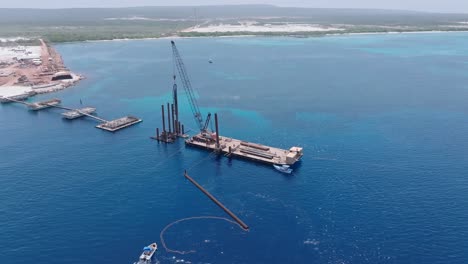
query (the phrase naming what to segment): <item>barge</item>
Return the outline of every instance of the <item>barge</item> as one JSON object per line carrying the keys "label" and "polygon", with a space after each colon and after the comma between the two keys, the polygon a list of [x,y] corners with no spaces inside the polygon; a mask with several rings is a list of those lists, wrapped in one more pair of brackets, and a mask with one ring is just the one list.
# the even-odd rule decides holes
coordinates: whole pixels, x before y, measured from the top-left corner
{"label": "barge", "polygon": [[95,127],[111,132],[114,132],[122,129],[136,124],[142,122],[142,120],[136,117],[132,116],[127,116],[114,120],[105,122]]}
{"label": "barge", "polygon": [[303,155],[303,148],[299,147],[292,147],[288,150],[267,146],[255,143],[248,142],[237,139],[219,136],[218,138],[215,133],[210,134],[206,133],[200,133],[190,138],[185,141],[186,145],[200,148],[221,153],[227,156],[234,156],[272,165],[293,165],[301,159]]}

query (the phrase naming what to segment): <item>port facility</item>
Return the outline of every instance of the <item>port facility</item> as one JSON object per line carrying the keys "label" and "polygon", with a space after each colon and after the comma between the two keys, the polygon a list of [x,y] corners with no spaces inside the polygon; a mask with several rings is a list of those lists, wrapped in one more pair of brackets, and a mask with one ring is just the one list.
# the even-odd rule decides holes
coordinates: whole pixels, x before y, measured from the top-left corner
{"label": "port facility", "polygon": [[0,103],[6,103],[10,102],[19,103],[28,106],[29,110],[35,111],[39,111],[48,108],[57,108],[69,111],[61,114],[63,117],[70,120],[76,119],[80,117],[86,116],[101,122],[101,123],[95,127],[110,132],[115,132],[122,129],[136,124],[142,122],[142,119],[132,116],[126,116],[113,120],[109,121],[92,114],[96,111],[96,108],[91,107],[87,107],[80,109],[75,109],[67,107],[61,105],[61,100],[56,98],[44,101],[30,103],[16,98],[2,96],[0,99]]}

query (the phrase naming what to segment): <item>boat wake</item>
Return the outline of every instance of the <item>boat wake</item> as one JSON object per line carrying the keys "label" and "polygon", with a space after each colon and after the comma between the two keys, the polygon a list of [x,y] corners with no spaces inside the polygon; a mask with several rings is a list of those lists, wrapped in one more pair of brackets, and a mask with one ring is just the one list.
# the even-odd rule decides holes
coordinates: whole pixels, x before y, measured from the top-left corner
{"label": "boat wake", "polygon": [[185,251],[170,249],[166,244],[164,237],[165,232],[171,227],[179,223],[192,220],[210,219],[213,220],[220,220],[228,222],[237,226],[239,226],[240,229],[246,231],[238,223],[227,218],[222,217],[210,216],[198,216],[196,217],[192,217],[180,219],[169,224],[161,231],[160,236],[161,243],[164,248],[167,252],[180,254],[182,255],[194,253],[197,251],[193,250],[187,250]]}

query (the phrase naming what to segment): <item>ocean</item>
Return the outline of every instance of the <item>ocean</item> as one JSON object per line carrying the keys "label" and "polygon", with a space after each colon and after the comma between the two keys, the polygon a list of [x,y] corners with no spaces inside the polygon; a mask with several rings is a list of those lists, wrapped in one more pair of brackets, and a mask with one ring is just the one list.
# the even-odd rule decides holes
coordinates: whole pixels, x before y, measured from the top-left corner
{"label": "ocean", "polygon": [[[143,118],[142,123],[113,134],[96,129],[96,121],[88,119],[69,121],[62,119],[58,108],[33,113],[20,104],[0,105],[0,264],[35,263],[132,263],[137,260],[144,246],[156,241],[160,247],[152,263],[468,263],[468,33],[374,35],[334,36],[317,38],[257,37],[233,38],[192,38],[175,40],[197,93],[202,113],[219,113],[221,135],[283,148],[303,146],[305,155],[291,175],[282,174],[271,167],[242,160],[211,156],[206,151],[185,147],[183,141],[167,145],[149,139],[161,125],[160,105],[171,99],[173,67],[170,39],[71,43],[56,46],[70,69],[87,77],[77,85],[60,92],[34,97],[32,101],[57,97],[67,106],[80,107],[80,98],[84,105],[96,107],[100,117],[111,119],[131,114]],[[174,224],[164,234],[165,245],[172,250],[196,252],[183,255],[165,250],[159,236],[164,227],[180,219],[200,216],[229,217],[182,176],[185,170],[251,227],[247,233],[232,223],[218,219],[195,219]],[[180,93],[181,119],[193,135],[197,129],[185,95]]]}

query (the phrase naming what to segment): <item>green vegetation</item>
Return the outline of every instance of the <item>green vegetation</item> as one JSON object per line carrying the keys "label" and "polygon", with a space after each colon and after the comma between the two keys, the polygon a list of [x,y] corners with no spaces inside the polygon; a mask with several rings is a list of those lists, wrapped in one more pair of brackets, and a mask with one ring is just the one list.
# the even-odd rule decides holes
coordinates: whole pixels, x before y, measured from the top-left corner
{"label": "green vegetation", "polygon": [[8,25],[0,27],[0,37],[15,37],[19,36],[23,37],[36,38],[40,37],[52,42],[67,42],[93,40],[129,39],[148,38],[154,38],[161,37],[194,25],[186,22],[182,23],[153,22],[147,23],[124,23],[124,21],[112,21],[107,24],[63,26],[64,25],[50,26],[16,25]]}
{"label": "green vegetation", "polygon": [[15,45],[24,46],[37,46],[41,45],[41,43],[39,39],[16,39],[12,41],[10,41],[0,42],[0,47],[10,47]]}
{"label": "green vegetation", "polygon": [[[41,37],[52,42],[63,42],[93,40],[152,38],[175,35],[186,36],[219,36],[242,35],[258,35],[259,33],[244,32],[228,33],[180,33],[181,30],[197,25],[219,24],[219,23],[236,25],[242,20],[256,20],[260,25],[269,24],[300,23],[343,27],[345,31],[329,32],[325,33],[345,33],[423,31],[441,30],[445,31],[468,30],[468,25],[464,28],[459,22],[468,20],[468,14],[444,14],[404,11],[378,10],[292,8],[284,8],[266,5],[241,5],[237,6],[166,7],[111,8],[67,9],[0,9],[0,37],[27,37],[34,38]],[[299,32],[297,33],[260,33],[266,36],[288,35],[301,36],[322,36],[324,32]]]}

